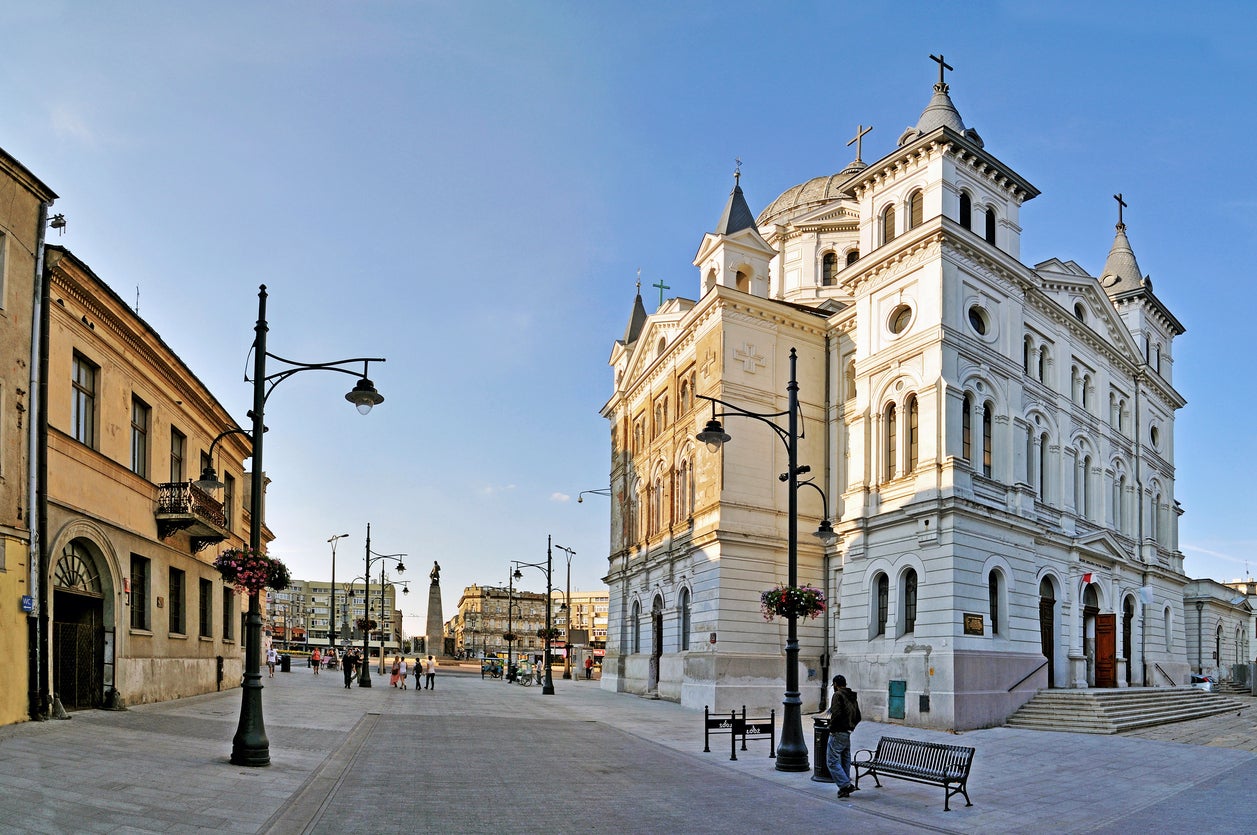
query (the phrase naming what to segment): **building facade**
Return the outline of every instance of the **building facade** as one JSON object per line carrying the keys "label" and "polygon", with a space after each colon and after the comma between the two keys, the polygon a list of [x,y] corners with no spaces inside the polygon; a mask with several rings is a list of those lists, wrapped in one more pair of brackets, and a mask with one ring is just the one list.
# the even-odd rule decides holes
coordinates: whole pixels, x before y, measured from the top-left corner
{"label": "building facade", "polygon": [[609,593],[606,589],[595,591],[574,591],[569,594],[557,591],[553,594],[554,602],[552,620],[559,633],[558,639],[552,643],[552,650],[563,657],[565,666],[569,657],[573,666],[580,671],[586,657],[592,657],[599,666],[605,654],[608,618]]}
{"label": "building facade", "polygon": [[[465,588],[459,599],[457,613],[445,626],[445,635],[453,638],[454,651],[464,657],[482,658],[487,655],[518,660],[528,659],[543,660],[545,640],[537,635],[546,625],[546,595],[505,587],[492,587],[473,585]],[[514,640],[508,640],[507,635],[515,635]]]}
{"label": "building facade", "polygon": [[[721,709],[774,706],[783,693],[785,623],[760,616],[760,593],[788,579],[785,548],[789,506],[786,445],[757,420],[723,417],[731,441],[712,454],[694,436],[714,414],[731,411],[705,397],[784,422],[792,369],[799,403],[798,463],[811,469],[798,496],[798,580],[823,589],[830,603],[822,618],[799,621],[803,704],[824,706],[830,674],[841,671],[860,694],[865,716],[951,730],[996,725],[1042,687],[1178,686],[1188,680],[1183,561],[1176,539],[1180,507],[1174,498],[1174,423],[1184,401],[1173,385],[1174,339],[1185,331],[1139,271],[1119,203],[1114,241],[1098,277],[1068,259],[1029,265],[1020,262],[1020,207],[1039,191],[992,153],[963,121],[941,79],[916,123],[875,163],[857,158],[840,171],[791,187],[755,217],[737,182],[715,230],[703,236],[696,258],[698,300],[671,299],[648,317],[638,294],[625,335],[611,349],[614,390],[603,411],[611,426],[610,626],[602,686]],[[827,514],[840,538],[828,548],[807,535]]]}
{"label": "building facade", "polygon": [[[266,633],[270,641],[279,647],[304,650],[318,647],[325,650],[332,645],[332,587],[330,581],[294,580],[287,590],[269,592],[267,601],[268,623]],[[401,614],[396,607],[399,585],[387,581],[381,590],[380,583],[372,582],[367,588],[359,581],[352,583],[338,583],[335,598],[337,625],[335,645],[339,648],[363,646],[363,632],[357,625],[358,620],[368,614],[379,626],[371,632],[369,643],[372,655],[378,654],[381,642],[386,656],[400,652],[405,637],[402,628]],[[380,618],[382,596],[384,616]]]}
{"label": "building facade", "polygon": [[57,195],[14,158],[0,148],[0,600],[7,601],[0,609],[0,657],[10,659],[5,687],[0,689],[0,725],[25,720],[38,705],[38,660],[34,650],[38,645],[38,612],[36,604],[39,559],[31,538],[33,511],[32,456],[35,409],[32,339],[42,253],[49,208]]}
{"label": "building facade", "polygon": [[[245,599],[210,564],[220,549],[244,546],[249,528],[249,478],[241,463],[250,453],[249,441],[223,407],[152,328],[79,259],[61,246],[46,249],[45,343],[42,357],[47,393],[41,444],[44,543],[47,623],[42,630],[47,688],[64,709],[134,704],[198,694],[238,685],[242,672]],[[193,481],[211,462],[225,485],[219,497],[200,490]],[[273,537],[264,527],[264,544]]]}
{"label": "building facade", "polygon": [[1234,581],[1225,584],[1206,579],[1196,579],[1188,583],[1184,590],[1184,611],[1188,658],[1194,673],[1211,677],[1216,681],[1233,680],[1247,684],[1247,669],[1253,660],[1254,631],[1257,627],[1253,604],[1254,582]]}

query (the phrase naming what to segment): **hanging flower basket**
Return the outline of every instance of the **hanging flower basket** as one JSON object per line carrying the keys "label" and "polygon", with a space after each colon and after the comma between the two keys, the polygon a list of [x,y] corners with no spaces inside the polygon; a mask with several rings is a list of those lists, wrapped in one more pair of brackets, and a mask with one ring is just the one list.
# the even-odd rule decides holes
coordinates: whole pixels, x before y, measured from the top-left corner
{"label": "hanging flower basket", "polygon": [[542,628],[537,630],[537,637],[543,640],[547,639],[554,640],[558,638],[561,634],[559,629],[553,627],[548,629]]}
{"label": "hanging flower basket", "polygon": [[288,568],[281,560],[267,557],[265,553],[246,546],[238,549],[230,549],[219,554],[213,562],[213,567],[220,571],[225,582],[235,585],[238,590],[252,594],[266,589],[281,590],[288,588],[291,583],[291,576]]}
{"label": "hanging flower basket", "polygon": [[793,587],[780,585],[761,594],[760,608],[766,621],[771,621],[776,617],[803,617],[814,618],[824,611],[826,603],[824,593],[819,589],[809,586],[801,586]]}
{"label": "hanging flower basket", "polygon": [[355,622],[355,626],[359,632],[370,632],[376,630],[378,626],[377,622],[375,620],[363,617],[358,617]]}
{"label": "hanging flower basket", "polygon": [[518,634],[511,632],[505,632],[502,636],[505,641],[509,643],[512,643],[518,640]]}

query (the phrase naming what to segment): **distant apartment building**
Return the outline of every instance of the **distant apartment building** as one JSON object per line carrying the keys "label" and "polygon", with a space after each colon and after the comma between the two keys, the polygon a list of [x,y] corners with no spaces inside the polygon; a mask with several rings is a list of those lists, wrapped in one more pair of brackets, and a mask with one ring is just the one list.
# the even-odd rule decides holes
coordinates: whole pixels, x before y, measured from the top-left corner
{"label": "distant apartment building", "polygon": [[[453,639],[455,652],[466,657],[482,657],[486,654],[519,659],[543,660],[545,641],[537,634],[546,626],[546,595],[539,593],[522,591],[509,587],[492,587],[472,585],[465,588],[459,600],[457,614],[445,624],[445,634]],[[556,601],[552,614],[552,625],[560,601]],[[514,635],[514,640],[507,640],[507,634]]]}
{"label": "distant apartment building", "polygon": [[[378,627],[370,633],[369,645],[371,654],[378,654],[382,640],[385,655],[400,652],[404,638],[401,613],[397,608],[397,593],[405,587],[389,582],[385,583],[382,591],[379,583],[371,583],[365,590],[362,583],[337,583],[334,603],[331,583],[326,581],[294,579],[288,589],[268,594],[265,638],[279,648],[305,649],[354,646],[363,647],[363,634],[356,623],[369,612]],[[380,616],[382,596],[384,616]]]}

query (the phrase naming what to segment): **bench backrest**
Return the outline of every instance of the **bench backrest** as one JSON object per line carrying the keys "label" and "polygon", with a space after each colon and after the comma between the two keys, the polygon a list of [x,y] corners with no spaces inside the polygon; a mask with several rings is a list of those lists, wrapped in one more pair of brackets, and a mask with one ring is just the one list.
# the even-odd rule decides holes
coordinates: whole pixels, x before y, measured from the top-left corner
{"label": "bench backrest", "polygon": [[896,764],[960,778],[966,778],[969,772],[975,752],[975,748],[888,737],[881,737],[878,743],[875,755],[876,761],[888,764]]}

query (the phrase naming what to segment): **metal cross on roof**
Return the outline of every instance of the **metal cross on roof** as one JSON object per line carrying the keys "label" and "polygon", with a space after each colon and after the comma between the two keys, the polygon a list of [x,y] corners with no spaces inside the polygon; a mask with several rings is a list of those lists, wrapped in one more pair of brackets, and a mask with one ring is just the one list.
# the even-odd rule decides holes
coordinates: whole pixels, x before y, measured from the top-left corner
{"label": "metal cross on roof", "polygon": [[855,143],[857,148],[855,162],[862,162],[862,138],[872,130],[872,126],[864,127],[862,124],[857,127],[857,135],[848,142],[847,147]]}
{"label": "metal cross on roof", "polygon": [[1117,202],[1119,207],[1119,215],[1118,226],[1124,226],[1123,213],[1123,209],[1129,205],[1123,200],[1123,193],[1119,193],[1113,196]]}
{"label": "metal cross on roof", "polygon": [[737,185],[740,180],[740,169],[743,161],[739,158],[735,158],[735,185]]}
{"label": "metal cross on roof", "polygon": [[640,296],[640,288],[641,284],[640,277],[641,270],[639,267],[637,270],[637,280],[636,285],[637,295]]}
{"label": "metal cross on roof", "polygon": [[945,85],[945,79],[944,74],[945,70],[950,70],[954,71],[954,67],[946,63],[942,54],[936,56],[932,54],[928,57],[939,64],[939,85]]}
{"label": "metal cross on roof", "polygon": [[661,278],[658,283],[651,286],[659,289],[660,295],[659,306],[662,306],[664,299],[664,291],[672,288],[669,286],[664,284]]}

